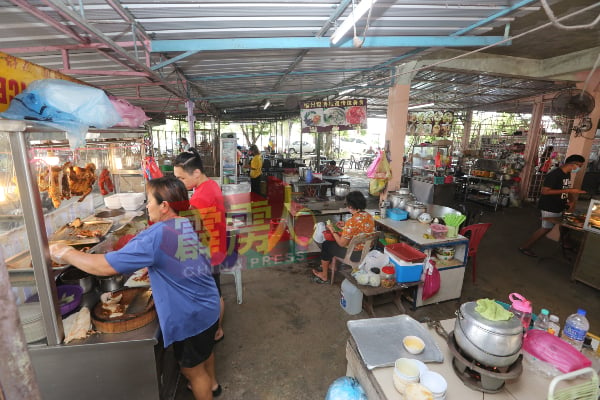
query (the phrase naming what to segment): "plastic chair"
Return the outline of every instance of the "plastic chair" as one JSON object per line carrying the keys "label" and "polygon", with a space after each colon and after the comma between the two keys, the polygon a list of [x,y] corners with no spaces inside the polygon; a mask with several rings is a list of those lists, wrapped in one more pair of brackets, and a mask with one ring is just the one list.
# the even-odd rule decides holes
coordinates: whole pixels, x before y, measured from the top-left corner
{"label": "plastic chair", "polygon": [[482,238],[486,232],[492,224],[490,223],[479,223],[463,227],[459,232],[460,235],[464,236],[469,238],[468,251],[467,256],[472,259],[472,281],[475,282],[476,278],[476,258],[477,250]]}
{"label": "plastic chair", "polygon": [[[593,368],[587,367],[568,373],[557,376],[553,378],[549,386],[548,395],[547,400],[570,400],[574,399],[581,400],[596,400],[600,394],[598,376]],[[579,378],[572,384],[564,384],[564,381],[575,379],[573,378]],[[581,376],[586,374],[590,374],[589,379],[582,379]],[[561,383],[560,388],[557,389]]]}
{"label": "plastic chair", "polygon": [[219,266],[221,274],[229,274],[234,276],[236,291],[237,303],[241,305],[243,300],[242,277],[242,269],[243,267],[238,253],[239,247],[238,237],[235,231],[228,231],[227,240],[227,256],[223,262]]}
{"label": "plastic chair", "polygon": [[[333,284],[338,261],[339,263],[351,266],[353,269],[357,269],[371,249],[372,249],[375,243],[379,239],[380,232],[376,231],[371,233],[360,233],[352,238],[348,246],[344,257],[334,257],[330,265],[332,272],[330,284],[333,285]],[[359,244],[364,244],[360,258],[357,262],[350,259],[355,247]]]}

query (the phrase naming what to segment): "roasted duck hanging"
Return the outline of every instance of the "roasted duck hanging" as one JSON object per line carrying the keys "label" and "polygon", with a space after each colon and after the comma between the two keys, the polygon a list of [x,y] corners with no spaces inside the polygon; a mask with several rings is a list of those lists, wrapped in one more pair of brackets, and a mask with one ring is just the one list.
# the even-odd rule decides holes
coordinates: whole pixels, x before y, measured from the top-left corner
{"label": "roasted duck hanging", "polygon": [[69,179],[68,179],[70,171],[72,164],[69,162],[67,162],[63,165],[62,170],[62,176],[61,180],[62,192],[62,198],[63,200],[67,200],[71,198],[71,192],[69,184]]}
{"label": "roasted duck hanging", "polygon": [[106,195],[109,193],[114,191],[114,185],[112,181],[110,173],[107,168],[104,168],[100,174],[99,177],[99,183],[100,191],[102,195]]}
{"label": "roasted duck hanging", "polygon": [[77,201],[82,202],[91,191],[96,180],[96,173],[95,175],[96,166],[92,163],[88,163],[84,168],[76,166],[72,167],[69,174],[68,181],[72,195],[77,195],[82,197]]}
{"label": "roasted duck hanging", "polygon": [[48,192],[51,199],[54,207],[57,208],[60,206],[62,198],[61,188],[60,181],[60,173],[63,169],[59,166],[52,166],[50,173],[50,180],[49,178],[50,183]]}

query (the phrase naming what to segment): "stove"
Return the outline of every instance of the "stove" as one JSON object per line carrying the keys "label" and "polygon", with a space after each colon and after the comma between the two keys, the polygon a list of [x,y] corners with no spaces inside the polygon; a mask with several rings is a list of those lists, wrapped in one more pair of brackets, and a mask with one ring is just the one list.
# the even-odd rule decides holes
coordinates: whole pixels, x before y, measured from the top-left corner
{"label": "stove", "polygon": [[495,367],[487,366],[474,360],[463,352],[456,342],[454,336],[454,331],[448,335],[447,344],[453,355],[452,365],[455,372],[465,385],[472,389],[487,393],[495,393],[499,392],[503,389],[505,381],[510,379],[514,379],[520,376],[522,372],[522,353],[514,363],[506,367]]}

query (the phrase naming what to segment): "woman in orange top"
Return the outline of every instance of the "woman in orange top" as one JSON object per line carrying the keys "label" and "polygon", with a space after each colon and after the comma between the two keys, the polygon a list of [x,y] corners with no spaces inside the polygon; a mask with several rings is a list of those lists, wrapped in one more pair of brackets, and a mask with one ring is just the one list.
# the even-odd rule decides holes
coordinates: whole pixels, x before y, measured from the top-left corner
{"label": "woman in orange top", "polygon": [[[334,256],[344,257],[346,253],[348,245],[353,237],[361,233],[372,233],[375,229],[374,219],[369,213],[365,211],[366,205],[366,199],[360,191],[351,191],[346,197],[346,204],[348,209],[352,216],[345,222],[338,222],[338,226],[343,227],[340,233],[336,232],[332,225],[328,225],[327,229],[331,231],[335,241],[326,241],[322,243],[321,262],[322,271],[312,270],[314,281],[318,283],[326,283],[328,280],[328,269]],[[350,259],[354,261],[359,260],[364,246],[360,244],[355,247]]]}

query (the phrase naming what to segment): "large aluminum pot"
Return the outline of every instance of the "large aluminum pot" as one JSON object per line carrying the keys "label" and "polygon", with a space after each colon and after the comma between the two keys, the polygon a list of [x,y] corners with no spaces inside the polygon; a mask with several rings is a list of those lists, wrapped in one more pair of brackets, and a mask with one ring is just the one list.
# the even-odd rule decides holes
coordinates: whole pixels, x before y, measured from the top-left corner
{"label": "large aluminum pot", "polygon": [[334,188],[334,192],[335,196],[340,197],[345,197],[350,191],[350,185],[346,184],[338,183],[340,184],[336,184]]}
{"label": "large aluminum pot", "polygon": [[520,320],[514,316],[508,321],[492,321],[485,318],[475,311],[476,302],[468,302],[461,305],[457,313],[454,330],[454,337],[459,347],[475,360],[488,366],[503,367],[513,364],[519,356],[523,339],[523,329]]}
{"label": "large aluminum pot", "polygon": [[405,209],[408,213],[410,219],[418,219],[418,218],[422,213],[426,212],[427,208],[425,204],[420,202],[414,201],[410,202],[408,202]]}
{"label": "large aluminum pot", "polygon": [[93,288],[95,286],[95,282],[93,276],[75,267],[69,267],[60,274],[58,278],[63,284],[70,285],[79,285],[82,289],[84,294],[90,292]]}
{"label": "large aluminum pot", "polygon": [[414,196],[409,192],[407,188],[402,188],[397,192],[389,192],[387,198],[392,208],[406,209],[406,205],[410,202],[414,201]]}

